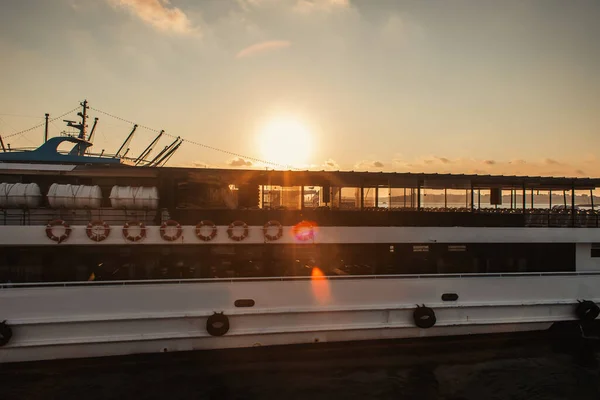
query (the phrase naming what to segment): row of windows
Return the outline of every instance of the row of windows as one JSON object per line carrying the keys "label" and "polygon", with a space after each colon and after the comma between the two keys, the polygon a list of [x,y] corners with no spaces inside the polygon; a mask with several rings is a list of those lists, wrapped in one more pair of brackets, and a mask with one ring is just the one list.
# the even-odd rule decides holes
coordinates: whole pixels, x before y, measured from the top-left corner
{"label": "row of windows", "polygon": [[473,244],[455,245],[433,244],[380,244],[368,245],[266,246],[262,245],[234,246],[178,246],[170,248],[166,246],[138,246],[114,248],[83,247],[59,253],[49,247],[6,249],[0,257],[0,282],[44,282],[96,280],[190,279],[203,278],[310,276],[314,268],[318,268],[326,275],[421,274],[535,272],[575,271],[575,245],[565,244]]}

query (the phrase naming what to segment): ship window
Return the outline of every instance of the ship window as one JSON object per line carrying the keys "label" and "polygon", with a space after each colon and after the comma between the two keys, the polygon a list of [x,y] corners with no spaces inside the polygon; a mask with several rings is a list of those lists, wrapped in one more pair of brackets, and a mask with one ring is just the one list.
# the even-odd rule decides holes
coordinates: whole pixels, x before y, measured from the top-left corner
{"label": "ship window", "polygon": [[462,252],[466,251],[466,245],[449,245],[448,247],[448,251],[451,252]]}
{"label": "ship window", "polygon": [[322,204],[322,187],[318,186],[304,186],[304,190],[303,205],[306,208],[319,208]]}
{"label": "ship window", "polygon": [[343,187],[341,190],[341,196],[340,209],[356,209],[360,208],[360,188],[356,187]]}
{"label": "ship window", "polygon": [[413,248],[413,252],[428,252],[429,250],[429,246],[427,245],[414,245]]}
{"label": "ship window", "polygon": [[594,258],[600,258],[600,243],[596,243],[591,245],[591,257]]}

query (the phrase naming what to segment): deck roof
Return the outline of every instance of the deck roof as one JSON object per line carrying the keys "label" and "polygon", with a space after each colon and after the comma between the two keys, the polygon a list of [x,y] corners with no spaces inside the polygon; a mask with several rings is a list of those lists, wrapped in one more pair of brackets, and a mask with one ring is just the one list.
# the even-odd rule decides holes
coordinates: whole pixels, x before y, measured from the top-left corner
{"label": "deck roof", "polygon": [[550,190],[589,190],[600,186],[600,178],[553,177],[543,176],[526,176],[424,173],[396,172],[323,171],[241,170],[237,169],[188,168],[172,167],[135,167],[123,165],[79,165],[74,168],[49,168],[45,165],[37,165],[36,168],[0,168],[0,174],[5,175],[11,174],[28,175],[42,174],[47,175],[57,174],[73,176],[92,177],[147,178],[172,179],[180,181],[238,184],[251,183],[264,185],[295,186],[372,187],[376,186],[402,188],[459,189],[482,188],[527,189]]}

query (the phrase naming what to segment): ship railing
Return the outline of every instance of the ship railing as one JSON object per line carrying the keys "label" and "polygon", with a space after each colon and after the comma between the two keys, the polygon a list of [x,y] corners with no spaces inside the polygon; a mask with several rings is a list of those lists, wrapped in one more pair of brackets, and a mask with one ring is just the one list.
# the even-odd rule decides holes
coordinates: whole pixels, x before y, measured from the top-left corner
{"label": "ship railing", "polygon": [[[524,214],[522,209],[501,209],[489,208],[472,210],[466,207],[445,208],[437,207],[416,209],[412,208],[393,209],[372,207],[363,210],[364,214],[390,212],[424,214],[444,213],[448,214],[465,215],[471,213],[473,217],[457,219],[457,224],[478,224],[476,214],[487,215],[497,215],[494,219],[521,215],[523,219],[514,220],[514,218],[506,221],[510,226],[543,227],[600,227],[600,213],[595,210],[576,209],[574,214],[569,210],[541,209],[526,209]],[[127,210],[110,208],[88,209],[61,209],[40,208],[36,209],[0,209],[0,225],[46,225],[49,221],[58,219],[66,221],[69,225],[87,225],[90,221],[101,220],[112,226],[120,226],[126,222],[135,220],[143,222],[147,225],[159,225],[169,218],[169,213],[165,209],[159,210]],[[235,210],[211,210],[218,214],[232,212],[237,214]],[[340,221],[343,221],[342,214],[349,212],[335,209],[330,212],[339,213]],[[192,214],[190,214],[179,221],[183,224],[191,218]],[[268,213],[269,210],[246,210],[251,213],[258,212]],[[190,210],[194,213],[202,209]],[[265,215],[265,221],[271,218]],[[314,211],[320,212],[321,208]]]}
{"label": "ship railing", "polygon": [[63,220],[70,225],[86,225],[91,221],[100,220],[105,222],[112,226],[119,226],[124,224],[129,221],[140,221],[148,225],[160,225],[164,217],[164,213],[159,210],[128,210],[107,208],[93,209],[57,209],[42,208],[38,209],[0,209],[0,225],[46,225],[49,221],[56,220]]}
{"label": "ship railing", "polygon": [[537,277],[569,277],[600,276],[600,271],[566,271],[562,272],[513,272],[491,273],[466,273],[444,274],[397,274],[375,275],[326,275],[316,278],[309,276],[250,277],[206,278],[193,278],[183,279],[179,278],[169,279],[123,280],[69,281],[45,282],[9,283],[0,283],[0,289],[63,287],[106,286],[113,286],[117,285],[124,286],[166,284],[218,283],[257,282],[301,281],[326,280],[360,280],[415,279],[461,279],[494,278]]}

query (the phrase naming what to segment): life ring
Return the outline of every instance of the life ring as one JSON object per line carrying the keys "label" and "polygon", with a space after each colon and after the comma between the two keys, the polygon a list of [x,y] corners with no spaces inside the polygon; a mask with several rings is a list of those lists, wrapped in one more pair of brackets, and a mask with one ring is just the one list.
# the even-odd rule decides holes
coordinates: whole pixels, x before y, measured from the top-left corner
{"label": "life ring", "polygon": [[0,325],[0,347],[5,346],[9,342],[12,337],[12,331],[11,327],[7,324],[5,319],[5,321],[1,322]]}
{"label": "life ring", "polygon": [[434,310],[428,307],[424,306],[418,306],[418,304],[416,308],[413,313],[413,318],[416,325],[420,328],[427,329],[433,327],[437,321]]}
{"label": "life ring", "polygon": [[600,307],[592,301],[585,300],[580,302],[579,302],[576,308],[575,312],[579,320],[586,322],[590,322],[596,319],[600,313]]}
{"label": "life ring", "polygon": [[[134,242],[138,242],[146,237],[146,227],[144,223],[140,221],[131,221],[125,223],[122,229],[122,233],[125,238],[129,241]],[[140,230],[139,234],[135,236],[129,234],[129,230],[131,226],[138,226]]]}
{"label": "life ring", "polygon": [[[263,230],[264,236],[267,240],[271,241],[275,241],[279,239],[283,236],[283,228],[280,222],[275,220],[270,220],[264,225]],[[276,235],[270,234],[268,229],[272,227],[276,227],[277,231]]]}
{"label": "life ring", "polygon": [[[61,219],[57,219],[49,222],[46,227],[46,234],[48,238],[55,242],[60,243],[64,241],[69,237],[71,233],[71,229],[68,223]],[[54,228],[58,226],[64,227],[64,232],[60,235],[54,235]]]}
{"label": "life ring", "polygon": [[[93,220],[88,223],[86,229],[86,233],[89,239],[96,242],[100,242],[105,240],[109,236],[111,229],[108,223],[101,220]],[[100,227],[100,230],[96,229]]]}
{"label": "life ring", "polygon": [[228,331],[230,327],[229,321],[228,317],[223,314],[223,312],[219,313],[215,313],[208,318],[206,324],[206,329],[208,333],[212,336],[221,336],[225,335]]}
{"label": "life ring", "polygon": [[[174,241],[178,239],[182,236],[182,227],[177,221],[173,220],[167,220],[161,224],[159,232],[162,239],[168,241]],[[175,234],[171,235],[167,234],[167,228],[172,227],[176,228]]]}
{"label": "life ring", "polygon": [[[202,220],[196,225],[195,229],[195,233],[198,238],[204,241],[210,241],[216,237],[217,235],[217,227],[212,221],[208,220]],[[211,234],[207,235],[202,234],[202,228],[206,226],[211,228]]]}
{"label": "life ring", "polygon": [[314,223],[307,221],[302,221],[293,227],[293,233],[296,238],[301,241],[305,241],[314,239]]}
{"label": "life ring", "polygon": [[[249,234],[249,230],[247,224],[242,221],[238,220],[233,222],[229,225],[229,226],[227,230],[228,237],[233,240],[236,241],[241,241],[245,239]],[[238,227],[242,227],[243,231],[241,235],[234,235],[233,230]]]}

